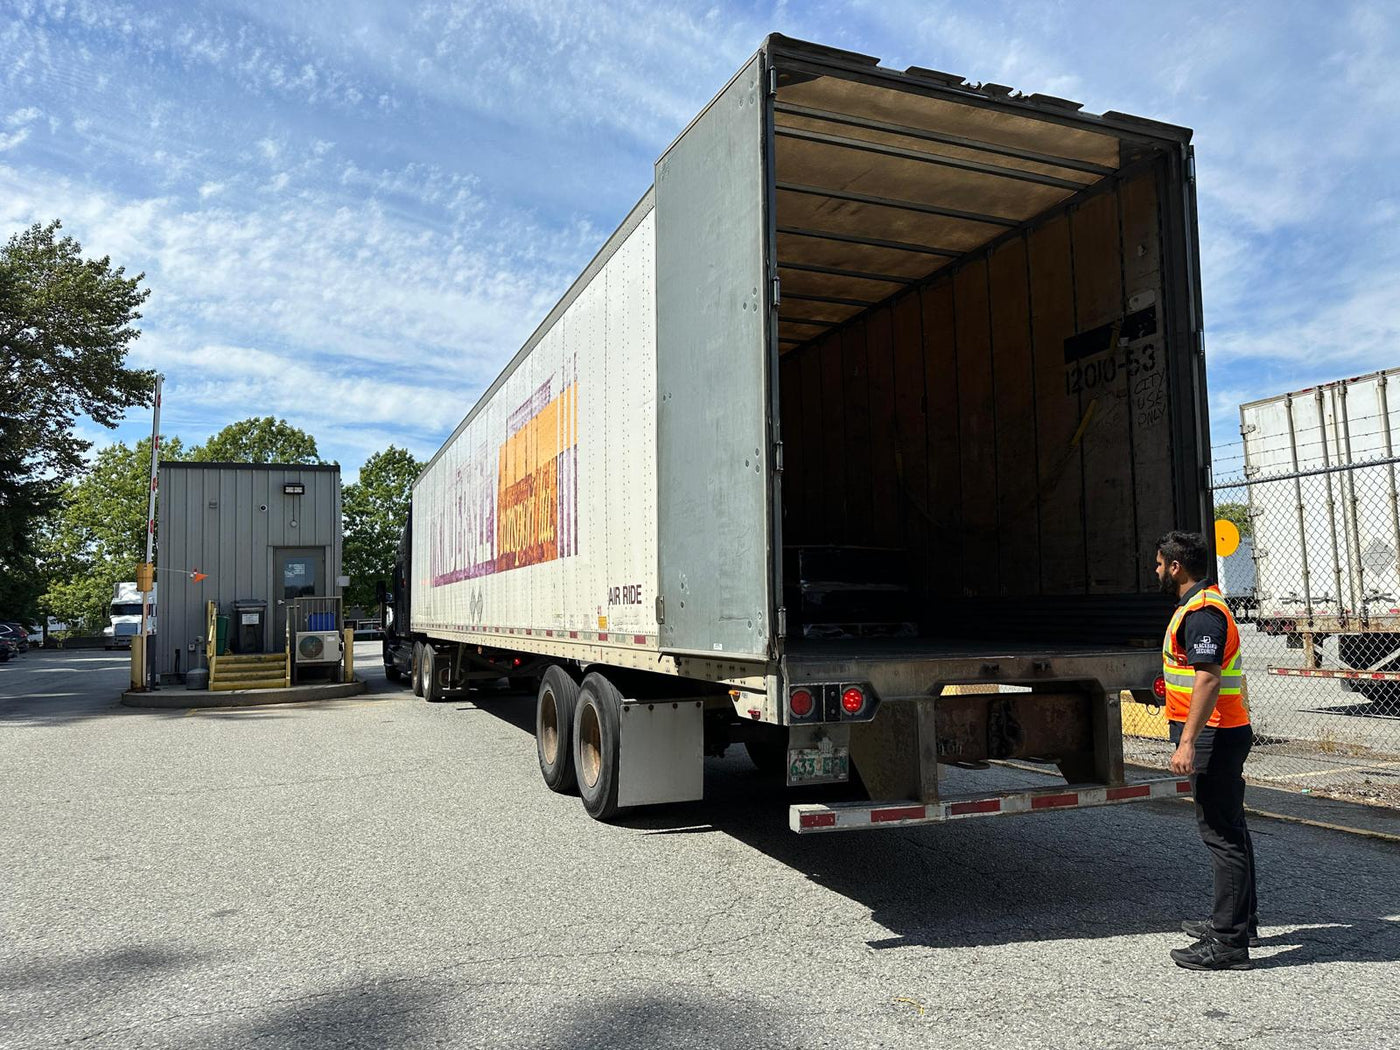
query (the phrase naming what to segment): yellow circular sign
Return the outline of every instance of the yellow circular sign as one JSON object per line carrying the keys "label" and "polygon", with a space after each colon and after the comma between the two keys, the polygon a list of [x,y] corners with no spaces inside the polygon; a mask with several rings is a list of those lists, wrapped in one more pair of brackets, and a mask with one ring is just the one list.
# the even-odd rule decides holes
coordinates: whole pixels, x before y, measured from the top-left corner
{"label": "yellow circular sign", "polygon": [[1238,527],[1232,522],[1226,519],[1217,519],[1215,523],[1215,534],[1218,557],[1228,557],[1236,552],[1240,544],[1240,535]]}

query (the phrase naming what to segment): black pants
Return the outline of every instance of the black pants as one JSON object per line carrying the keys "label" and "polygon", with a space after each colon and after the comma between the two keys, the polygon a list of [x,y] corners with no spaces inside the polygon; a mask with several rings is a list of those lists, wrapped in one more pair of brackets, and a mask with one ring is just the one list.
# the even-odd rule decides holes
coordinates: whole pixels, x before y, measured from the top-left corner
{"label": "black pants", "polygon": [[[1211,855],[1214,883],[1213,929],[1218,940],[1233,947],[1247,947],[1249,934],[1257,929],[1257,906],[1254,850],[1245,819],[1243,765],[1252,747],[1252,727],[1204,728],[1195,744],[1195,772],[1191,778],[1200,835]],[[1170,726],[1172,743],[1179,743],[1183,725],[1174,721]]]}

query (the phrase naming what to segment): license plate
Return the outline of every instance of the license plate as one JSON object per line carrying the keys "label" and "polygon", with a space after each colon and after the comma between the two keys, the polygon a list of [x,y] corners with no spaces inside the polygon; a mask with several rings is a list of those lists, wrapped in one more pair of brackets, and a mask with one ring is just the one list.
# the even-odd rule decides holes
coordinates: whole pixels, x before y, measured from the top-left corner
{"label": "license plate", "polygon": [[834,747],[829,749],[815,748],[788,750],[788,774],[787,781],[789,785],[830,782],[843,782],[849,779],[849,753],[846,747]]}

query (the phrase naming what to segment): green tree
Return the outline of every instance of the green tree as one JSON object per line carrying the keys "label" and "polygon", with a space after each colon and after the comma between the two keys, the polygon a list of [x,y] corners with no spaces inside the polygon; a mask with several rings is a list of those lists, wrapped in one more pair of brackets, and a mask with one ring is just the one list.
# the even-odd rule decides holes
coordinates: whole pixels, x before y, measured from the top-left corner
{"label": "green tree", "polygon": [[127,278],[122,267],[112,268],[110,258],[83,259],[81,246],[70,237],[58,238],[58,221],[14,233],[0,250],[0,580],[5,614],[32,615],[42,583],[37,562],[39,525],[57,506],[61,486],[81,470],[91,443],[77,436],[73,425],[81,415],[111,429],[128,409],[150,404],[155,374],[125,366],[130,344],[139,337],[139,308],[150,292],[138,286],[145,275]]}
{"label": "green tree", "polygon": [[387,449],[372,455],[361,468],[358,480],[345,486],[342,495],[344,540],[343,551],[344,570],[352,582],[344,593],[346,606],[370,607],[375,601],[376,580],[387,580],[392,570],[400,538],[411,502],[412,486],[424,466],[406,450],[390,444]]}
{"label": "green tree", "polygon": [[[145,438],[132,447],[118,442],[99,451],[85,475],[64,485],[58,507],[43,532],[44,569],[50,582],[40,604],[58,619],[92,629],[103,622],[115,582],[134,579],[135,565],[145,559],[151,439]],[[185,458],[179,438],[163,438],[161,454],[165,462]]]}
{"label": "green tree", "polygon": [[323,462],[319,454],[315,439],[304,431],[283,420],[269,416],[247,419],[230,424],[190,452],[188,459],[204,462],[226,462],[312,464]]}
{"label": "green tree", "polygon": [[1248,505],[1242,502],[1226,501],[1215,505],[1216,520],[1223,519],[1228,520],[1235,524],[1239,530],[1241,537],[1246,538],[1252,537],[1252,522],[1250,518]]}

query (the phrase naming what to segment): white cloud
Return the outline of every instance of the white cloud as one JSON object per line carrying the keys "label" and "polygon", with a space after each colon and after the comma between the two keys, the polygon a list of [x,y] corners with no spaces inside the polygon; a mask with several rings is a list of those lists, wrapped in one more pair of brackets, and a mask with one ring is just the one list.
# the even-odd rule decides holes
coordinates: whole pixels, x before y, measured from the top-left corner
{"label": "white cloud", "polygon": [[465,413],[461,392],[433,384],[403,382],[386,369],[355,375],[346,366],[351,363],[323,357],[302,357],[247,347],[207,344],[189,348],[168,348],[159,354],[160,365],[180,376],[167,387],[166,402],[184,401],[184,408],[215,408],[231,404],[247,406],[248,411],[293,418],[312,431],[353,423],[374,433],[411,422],[412,429],[429,432],[452,429]]}
{"label": "white cloud", "polygon": [[1247,360],[1293,365],[1299,375],[1331,378],[1400,365],[1400,302],[1394,290],[1400,286],[1400,266],[1358,277],[1346,283],[1337,299],[1319,302],[1293,315],[1211,339],[1212,354],[1229,363]]}
{"label": "white cloud", "polygon": [[25,142],[29,137],[30,132],[28,128],[23,128],[11,134],[4,134],[0,133],[0,152],[16,148]]}
{"label": "white cloud", "polygon": [[[0,226],[15,228],[58,213],[89,254],[107,254],[133,272],[142,269],[153,292],[144,309],[144,337],[133,346],[132,363],[168,374],[167,401],[184,407],[192,441],[234,419],[256,414],[281,414],[314,433],[356,431],[382,443],[385,434],[401,432],[418,447],[433,446],[455,425],[563,289],[570,271],[557,261],[560,245],[569,257],[596,248],[597,232],[585,224],[560,237],[524,226],[510,230],[518,261],[494,247],[498,235],[477,239],[478,227],[449,217],[472,215],[470,180],[419,167],[352,176],[353,187],[339,193],[302,191],[286,197],[235,199],[227,192],[202,194],[197,207],[169,196],[130,200],[81,182],[34,178],[0,164]],[[434,228],[377,200],[396,195],[416,205],[438,206],[449,220]]]}

